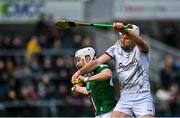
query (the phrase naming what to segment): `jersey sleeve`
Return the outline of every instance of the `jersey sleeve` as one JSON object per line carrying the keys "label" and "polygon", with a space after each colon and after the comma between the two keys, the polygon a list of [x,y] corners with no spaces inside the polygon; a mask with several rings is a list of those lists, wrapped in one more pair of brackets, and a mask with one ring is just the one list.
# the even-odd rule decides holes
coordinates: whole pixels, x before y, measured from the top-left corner
{"label": "jersey sleeve", "polygon": [[114,45],[110,47],[110,48],[106,50],[105,54],[106,54],[112,58],[114,58],[115,54],[115,51],[117,44]]}
{"label": "jersey sleeve", "polygon": [[109,68],[108,65],[104,64],[101,64],[97,69],[98,73],[99,73],[104,70]]}
{"label": "jersey sleeve", "polygon": [[88,91],[89,95],[92,91],[90,87],[90,82],[87,82],[86,85],[86,90]]}

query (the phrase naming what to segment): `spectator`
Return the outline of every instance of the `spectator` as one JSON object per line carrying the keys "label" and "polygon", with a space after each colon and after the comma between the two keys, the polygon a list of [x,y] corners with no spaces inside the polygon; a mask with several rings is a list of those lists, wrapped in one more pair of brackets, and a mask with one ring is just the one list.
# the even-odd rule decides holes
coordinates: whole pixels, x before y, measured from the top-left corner
{"label": "spectator", "polygon": [[61,48],[61,44],[62,45],[60,40],[55,40],[53,44],[53,48],[57,49]]}
{"label": "spectator", "polygon": [[0,60],[0,100],[4,100],[5,98],[4,97],[7,92],[8,86],[8,84],[7,79],[8,81],[7,76],[7,70],[5,66],[5,62],[2,60]]}
{"label": "spectator", "polygon": [[28,85],[23,85],[23,87],[21,89],[21,99],[26,101],[29,102],[38,100],[38,97],[33,85],[34,84],[26,84]]}
{"label": "spectator", "polygon": [[[176,31],[178,31],[177,27],[176,27],[175,23],[171,22],[165,22],[165,24],[161,26],[163,27],[161,31],[160,29],[161,32],[163,41],[168,45],[175,47],[179,47],[178,46],[176,43],[177,38],[176,40],[177,36]],[[172,40],[169,40],[170,39]]]}
{"label": "spectator", "polygon": [[37,58],[32,60],[31,59],[30,65],[29,63],[30,68],[33,73],[37,73],[42,71],[42,68]]}
{"label": "spectator", "polygon": [[14,64],[11,60],[7,60],[6,65],[6,75],[5,76],[7,80],[9,80],[13,79],[13,74],[14,68]]}
{"label": "spectator", "polygon": [[11,42],[11,37],[9,36],[5,36],[2,43],[2,47],[0,48],[5,49],[12,49],[13,47],[12,43]]}
{"label": "spectator", "polygon": [[83,106],[84,102],[83,104],[84,100],[84,95],[82,95],[75,91],[71,92],[71,94],[72,98],[67,100],[69,101],[68,102],[72,104],[75,104],[71,107],[72,109],[72,117],[76,117],[80,115],[81,117],[85,109],[84,108]]}
{"label": "spectator", "polygon": [[50,99],[54,97],[54,94],[55,88],[54,84],[50,82],[50,80],[49,75],[45,74],[44,74],[41,79],[41,81],[38,85],[38,92],[41,99]]}
{"label": "spectator", "polygon": [[13,40],[13,45],[15,49],[19,49],[23,48],[23,39],[21,35],[18,35],[14,37]]}
{"label": "spectator", "polygon": [[46,19],[47,30],[46,34],[48,41],[51,45],[51,48],[53,46],[53,42],[56,42],[54,41],[59,40],[59,33],[58,33],[55,25],[54,24],[53,17],[51,16],[47,16]]}
{"label": "spectator", "polygon": [[91,47],[92,45],[92,38],[88,35],[84,37],[82,41],[82,47]]}
{"label": "spectator", "polygon": [[16,102],[18,100],[17,97],[16,91],[14,89],[10,89],[8,92],[7,99],[8,101],[12,101]]}
{"label": "spectator", "polygon": [[36,25],[35,32],[37,35],[43,35],[47,32],[45,32],[47,28],[46,23],[46,16],[43,14],[39,16],[39,20]]}
{"label": "spectator", "polygon": [[68,90],[66,84],[62,83],[58,85],[58,87],[56,95],[57,99],[67,100],[68,92]]}
{"label": "spectator", "polygon": [[31,60],[38,57],[35,57],[40,53],[41,49],[40,45],[38,41],[38,38],[35,36],[33,36],[27,44],[26,51],[26,56],[28,60]]}
{"label": "spectator", "polygon": [[73,42],[73,48],[78,49],[82,47],[82,43],[81,45],[82,41],[82,37],[81,34],[77,33],[76,32],[73,36],[72,40]]}
{"label": "spectator", "polygon": [[61,83],[62,81],[68,83],[69,83],[70,77],[68,74],[67,70],[65,69],[61,69],[59,72],[59,76]]}
{"label": "spectator", "polygon": [[156,104],[157,108],[156,106],[157,112],[156,111],[158,117],[159,116],[169,116],[170,115],[170,111],[169,113],[170,109],[169,106],[168,101],[170,97],[170,94],[168,90],[164,88],[166,87],[162,86],[157,90],[157,92],[155,94],[157,99],[156,101],[157,103]]}
{"label": "spectator", "polygon": [[166,90],[168,89],[170,85],[173,80],[173,75],[174,77],[173,73],[174,75],[173,70],[173,57],[171,55],[167,55],[165,59],[164,66],[160,72],[160,77],[162,85]]}
{"label": "spectator", "polygon": [[[65,83],[61,83],[60,85],[59,83],[56,94],[56,98],[60,100],[64,100],[64,103],[67,104],[67,102],[69,99],[70,98],[71,100],[71,97],[70,97],[68,89]],[[69,106],[68,105],[66,106],[59,106],[57,107],[59,111],[61,111],[59,115],[60,116],[66,117],[69,116],[68,112],[67,111],[69,110]]]}
{"label": "spectator", "polygon": [[180,99],[178,99],[178,95],[180,90],[179,86],[175,83],[171,84],[171,85],[169,89],[170,95],[169,99],[169,103],[170,109],[169,109],[171,113],[171,115],[175,115],[176,116],[177,114],[177,117],[180,112],[180,108],[179,110],[180,107],[180,103],[178,107],[178,103],[180,102]]}
{"label": "spectator", "polygon": [[43,64],[43,69],[45,73],[50,73],[52,70],[52,66],[51,68],[52,63],[50,57],[44,57]]}
{"label": "spectator", "polygon": [[65,62],[64,57],[60,56],[56,58],[58,59],[55,60],[55,67],[54,68],[55,72],[59,72],[59,70],[64,68],[65,66]]}
{"label": "spectator", "polygon": [[3,60],[0,60],[0,76],[1,80],[5,71],[5,65]]}
{"label": "spectator", "polygon": [[36,34],[41,37],[43,36],[45,38],[41,38],[44,40],[41,40],[43,43],[42,47],[45,48],[49,48],[53,47],[54,42],[58,40],[59,39],[59,35],[56,28],[54,24],[54,22],[52,18],[52,16],[42,15],[41,14],[40,19],[36,25]]}
{"label": "spectator", "polygon": [[68,57],[70,58],[66,58],[66,63],[65,63],[67,70],[69,74],[70,75],[71,75],[75,72],[76,68],[74,65],[74,61],[72,57]]}
{"label": "spectator", "polygon": [[[14,89],[10,89],[8,92],[6,100],[9,102],[11,102],[13,104],[17,104],[17,102],[18,100],[16,91]],[[7,107],[6,110],[9,114],[8,115],[9,117],[12,116],[10,117],[17,116],[21,113],[19,113],[19,108],[12,108],[14,107],[10,108],[12,107]]]}

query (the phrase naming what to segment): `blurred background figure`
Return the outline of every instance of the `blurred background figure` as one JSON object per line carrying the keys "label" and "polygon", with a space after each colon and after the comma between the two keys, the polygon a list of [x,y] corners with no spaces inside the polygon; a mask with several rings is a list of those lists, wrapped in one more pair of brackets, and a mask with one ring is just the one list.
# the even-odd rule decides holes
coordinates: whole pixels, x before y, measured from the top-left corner
{"label": "blurred background figure", "polygon": [[170,86],[171,84],[174,80],[173,77],[174,79],[174,75],[173,64],[174,64],[172,55],[168,54],[170,55],[168,55],[165,57],[164,66],[161,71],[160,74],[161,81],[161,85],[167,90]]}
{"label": "blurred background figure", "polygon": [[28,60],[32,60],[37,57],[41,50],[40,43],[39,45],[38,38],[35,36],[33,36],[27,44],[27,54],[26,52],[27,58]]}
{"label": "blurred background figure", "polygon": [[50,82],[50,80],[49,75],[45,74],[44,74],[41,79],[41,81],[38,86],[38,91],[39,95],[41,98],[42,99],[51,99],[53,97],[55,89],[53,83]]}
{"label": "blurred background figure", "polygon": [[[81,21],[95,23],[104,23],[111,24],[115,21],[120,21],[138,25],[142,29],[141,35],[150,45],[151,49],[150,80],[156,107],[156,116],[160,117],[176,117],[180,116],[180,32],[180,1],[178,0],[128,0],[78,0],[74,1],[58,0],[0,0],[0,11],[0,116],[7,117],[15,116],[20,117],[34,117],[48,116],[59,117],[90,117],[94,115],[91,104],[86,96],[79,95],[78,93],[72,93],[70,89],[72,86],[70,82],[72,74],[76,71],[73,58],[75,51],[83,47],[92,46],[97,50],[97,56],[103,54],[105,50],[116,42],[119,36],[112,28],[77,27],[65,30],[57,29],[54,23],[57,19],[65,19],[75,21]],[[114,79],[116,77],[113,66],[113,61],[108,64],[113,71]]]}

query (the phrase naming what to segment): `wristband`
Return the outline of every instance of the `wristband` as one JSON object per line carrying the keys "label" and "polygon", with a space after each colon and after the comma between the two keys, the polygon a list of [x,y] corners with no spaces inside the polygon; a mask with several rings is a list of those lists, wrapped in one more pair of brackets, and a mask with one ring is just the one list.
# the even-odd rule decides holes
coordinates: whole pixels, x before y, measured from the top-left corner
{"label": "wristband", "polygon": [[77,86],[73,86],[71,89],[71,91],[75,91],[76,87]]}
{"label": "wristband", "polygon": [[89,77],[84,77],[83,80],[85,83],[89,80]]}

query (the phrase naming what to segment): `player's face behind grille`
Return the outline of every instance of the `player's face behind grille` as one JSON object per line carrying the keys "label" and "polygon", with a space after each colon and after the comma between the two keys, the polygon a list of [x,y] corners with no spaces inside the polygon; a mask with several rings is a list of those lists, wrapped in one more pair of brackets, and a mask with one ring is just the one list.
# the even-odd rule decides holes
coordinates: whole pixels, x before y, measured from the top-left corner
{"label": "player's face behind grille", "polygon": [[91,59],[90,55],[86,55],[85,58],[85,63],[89,63],[91,60]]}
{"label": "player's face behind grille", "polygon": [[130,40],[128,36],[125,35],[121,35],[120,44],[121,42],[121,47],[122,47],[126,50],[130,50],[134,48],[135,47],[135,43],[131,40]]}
{"label": "player's face behind grille", "polygon": [[74,60],[75,64],[78,70],[79,69],[81,68],[85,65],[84,60],[84,59],[79,58],[81,57],[76,57]]}

